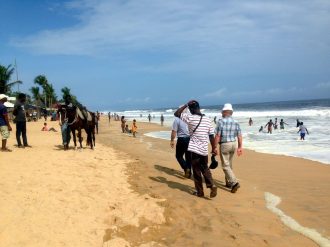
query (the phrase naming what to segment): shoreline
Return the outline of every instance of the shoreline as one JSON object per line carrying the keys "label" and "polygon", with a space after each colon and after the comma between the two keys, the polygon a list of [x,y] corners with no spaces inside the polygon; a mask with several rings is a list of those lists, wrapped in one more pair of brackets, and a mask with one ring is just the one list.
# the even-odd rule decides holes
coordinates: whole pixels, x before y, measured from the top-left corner
{"label": "shoreline", "polygon": [[[303,159],[309,161],[317,162],[326,165],[330,165],[330,161],[324,161],[327,160],[323,158],[321,159],[312,158],[304,157],[292,154],[280,153],[273,153],[270,151],[263,151],[256,149],[250,148],[252,147],[243,148],[246,150],[254,151],[258,153],[264,154],[277,155],[289,157],[291,157]],[[156,122],[152,122],[149,124],[154,124],[162,128],[161,130],[164,131],[171,131],[171,127],[168,122],[166,126],[166,122],[162,127],[161,124]],[[149,137],[150,137],[163,140],[167,140],[168,139],[159,136],[146,135]],[[136,118],[139,123],[140,120],[140,123],[146,124],[150,123],[146,120],[141,121],[141,119],[137,118]],[[146,133],[143,134],[156,134],[160,132],[158,131],[154,131],[156,132]],[[132,121],[134,119],[132,118],[126,118],[130,121]],[[245,138],[246,137],[243,137],[243,143]],[[282,130],[278,130],[276,131],[280,131]],[[266,134],[265,131],[264,134]],[[167,135],[170,136],[170,135],[171,134]],[[300,139],[299,142],[301,142]],[[169,141],[169,136],[168,138]]]}
{"label": "shoreline", "polygon": [[[321,163],[301,158],[290,157],[281,155],[277,155],[258,153],[254,151],[246,150],[245,154],[246,158],[236,159],[234,164],[236,173],[243,183],[243,187],[242,191],[248,189],[250,194],[260,193],[258,197],[259,206],[266,210],[267,217],[271,217],[272,220],[279,221],[279,227],[286,228],[280,221],[278,217],[266,209],[266,204],[264,196],[264,192],[270,192],[282,198],[282,202],[278,207],[288,215],[297,220],[302,225],[307,227],[314,228],[324,236],[329,236],[330,224],[325,220],[330,216],[327,209],[330,208],[329,201],[325,198],[328,190],[330,189],[329,175],[325,175],[329,171],[327,166]],[[168,146],[168,141],[145,136],[146,132],[166,130],[166,127],[161,127],[159,124],[139,123],[139,134],[137,140],[133,140],[128,136],[119,133],[119,123],[118,126],[118,132],[112,128],[118,124],[113,121],[110,123],[110,133],[108,136],[112,141],[104,141],[108,145],[112,146],[125,152],[129,152],[131,156],[137,158],[145,165],[144,169],[139,171],[144,175],[148,174],[159,175],[152,178],[158,178],[151,181],[145,181],[146,178],[135,177],[133,183],[139,191],[155,193],[154,187],[156,183],[165,184],[171,189],[180,190],[188,194],[183,196],[188,198],[193,197],[189,194],[193,189],[193,181],[188,181],[182,178],[181,172],[179,166],[174,158],[174,153]],[[287,189],[286,185],[281,185],[279,181],[268,183],[268,179],[274,175],[273,170],[277,171],[276,177],[281,177],[281,173],[274,166],[278,163],[283,163],[279,169],[283,168],[287,165],[293,163],[288,171],[293,172],[296,168],[302,169],[308,167],[308,171],[299,176],[306,178],[309,171],[316,170],[320,170],[317,176],[312,176],[314,181],[318,175],[327,177],[325,178],[320,186],[321,190],[318,195],[311,193],[308,198],[303,200],[307,203],[301,206],[294,203],[301,201],[301,195],[295,195],[302,190],[300,188]],[[223,187],[221,183],[222,171],[218,168],[214,173],[219,188]],[[247,163],[259,163],[255,166],[257,173],[253,174],[246,165],[242,166],[247,160],[251,160]],[[264,160],[270,160],[272,168],[268,172],[263,166]],[[220,206],[222,201],[232,197],[220,189],[220,199],[223,195],[225,198],[219,200]],[[170,175],[180,179],[176,181],[171,181],[163,175]],[[322,203],[313,203],[314,197],[318,197],[322,198]],[[323,209],[319,212],[310,209],[308,205],[313,205],[317,208]],[[284,176],[283,181],[292,187],[293,181],[286,181],[288,176]],[[130,151],[134,145],[130,142],[134,142],[140,152],[134,151]],[[312,220],[318,213],[322,215],[321,220]],[[236,196],[239,203],[246,196],[240,197],[240,191]],[[261,179],[258,174],[261,174],[267,171],[267,177]],[[179,182],[188,182],[189,189],[184,187]],[[145,184],[143,189],[138,184],[142,181],[136,182],[136,180],[142,180]],[[103,119],[104,127],[108,128],[107,120]],[[280,244],[273,242],[273,245],[280,246],[287,246],[283,243]],[[301,186],[309,188],[302,179]],[[158,162],[163,165],[153,164],[158,157]],[[152,151],[152,155],[147,154],[148,150]],[[292,231],[288,227],[286,231]],[[253,178],[250,182],[248,177]],[[129,140],[127,144],[125,138]],[[124,144],[120,146],[120,141]],[[299,234],[303,240],[305,238]],[[161,193],[164,188],[160,189]],[[249,159],[252,155],[252,160]]]}
{"label": "shoreline", "polygon": [[[240,180],[242,186],[237,194],[232,194],[225,188],[223,174],[219,168],[212,172],[219,194],[213,200],[193,196],[194,186],[193,181],[185,178],[174,157],[174,152],[167,141],[144,136],[146,132],[163,130],[167,128],[156,124],[138,123],[138,132],[137,139],[120,132],[120,122],[111,122],[110,127],[105,116],[100,120],[100,134],[96,136],[96,150],[87,149],[62,151],[60,133],[40,132],[43,121],[28,124],[28,137],[33,149],[21,149],[13,148],[13,152],[0,155],[0,198],[0,244],[8,247],[25,246],[29,247],[54,246],[141,246],[220,246],[318,246],[313,241],[285,226],[279,217],[267,208],[265,197],[265,191],[282,198],[282,202],[275,207],[299,222],[302,226],[315,229],[324,237],[330,236],[330,203],[327,195],[330,188],[330,176],[328,167],[316,162],[289,157],[259,153],[247,150],[242,158],[235,158],[234,170]],[[13,147],[15,137],[12,131],[8,147]],[[50,126],[58,129],[57,122],[48,122]]]}

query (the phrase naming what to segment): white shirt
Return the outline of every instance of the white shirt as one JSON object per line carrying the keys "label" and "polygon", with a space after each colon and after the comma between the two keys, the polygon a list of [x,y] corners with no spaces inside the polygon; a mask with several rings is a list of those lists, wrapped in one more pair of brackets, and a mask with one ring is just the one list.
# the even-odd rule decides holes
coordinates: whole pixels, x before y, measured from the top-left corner
{"label": "white shirt", "polygon": [[[208,151],[209,137],[210,135],[214,135],[214,129],[210,119],[207,117],[203,116],[202,120],[198,128],[197,129],[196,128],[199,123],[202,116],[198,115],[193,115],[189,112],[186,112],[181,114],[181,119],[188,124],[189,131],[190,135],[190,140],[189,144],[188,151],[204,156],[208,156]],[[192,132],[196,129],[194,133]]]}
{"label": "white shirt", "polygon": [[175,117],[172,127],[172,130],[176,132],[178,137],[190,137],[188,126],[186,123],[179,118],[177,117]]}

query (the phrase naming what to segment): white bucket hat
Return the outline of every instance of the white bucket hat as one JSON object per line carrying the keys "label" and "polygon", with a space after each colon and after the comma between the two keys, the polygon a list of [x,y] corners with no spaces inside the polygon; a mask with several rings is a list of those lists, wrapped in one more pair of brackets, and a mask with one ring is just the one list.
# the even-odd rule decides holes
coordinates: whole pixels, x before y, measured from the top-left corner
{"label": "white bucket hat", "polygon": [[4,94],[0,94],[0,100],[5,99],[3,98],[8,98],[6,99],[10,98],[8,96]]}
{"label": "white bucket hat", "polygon": [[222,111],[233,111],[233,109],[232,104],[228,103],[226,103],[223,108]]}

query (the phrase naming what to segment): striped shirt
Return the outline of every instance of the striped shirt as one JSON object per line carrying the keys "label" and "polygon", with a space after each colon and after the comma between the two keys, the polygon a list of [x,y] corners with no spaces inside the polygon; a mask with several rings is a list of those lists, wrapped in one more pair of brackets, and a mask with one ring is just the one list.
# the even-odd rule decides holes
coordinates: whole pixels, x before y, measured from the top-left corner
{"label": "striped shirt", "polygon": [[215,131],[215,133],[221,137],[220,143],[234,142],[236,141],[236,137],[241,135],[241,131],[239,123],[236,121],[231,117],[226,117],[228,118],[223,118],[218,121]]}
{"label": "striped shirt", "polygon": [[[209,137],[210,135],[214,135],[214,129],[211,123],[210,119],[204,116],[198,128],[197,129],[196,128],[200,121],[202,116],[198,115],[191,115],[193,114],[186,112],[188,113],[182,113],[181,115],[181,119],[185,122],[187,123],[189,129],[190,137],[191,135],[189,144],[188,151],[204,156],[208,156],[208,151]],[[196,129],[196,130],[193,134],[193,132]]]}

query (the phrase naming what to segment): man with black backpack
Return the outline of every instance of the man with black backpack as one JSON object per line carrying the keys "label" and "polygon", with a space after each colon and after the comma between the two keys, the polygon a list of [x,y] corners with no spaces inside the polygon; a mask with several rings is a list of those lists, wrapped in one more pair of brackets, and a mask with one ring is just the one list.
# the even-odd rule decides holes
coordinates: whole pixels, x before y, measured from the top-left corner
{"label": "man with black backpack", "polygon": [[190,135],[190,140],[188,149],[192,154],[192,163],[193,173],[196,191],[195,194],[199,197],[204,197],[203,185],[202,183],[204,178],[206,185],[210,190],[210,197],[212,198],[217,196],[217,188],[214,184],[211,172],[208,166],[208,145],[210,140],[212,147],[212,153],[217,155],[217,149],[214,137],[214,129],[210,119],[206,117],[201,113],[199,104],[196,100],[192,100],[182,107],[177,110],[174,114],[175,116],[180,118],[188,124]]}

